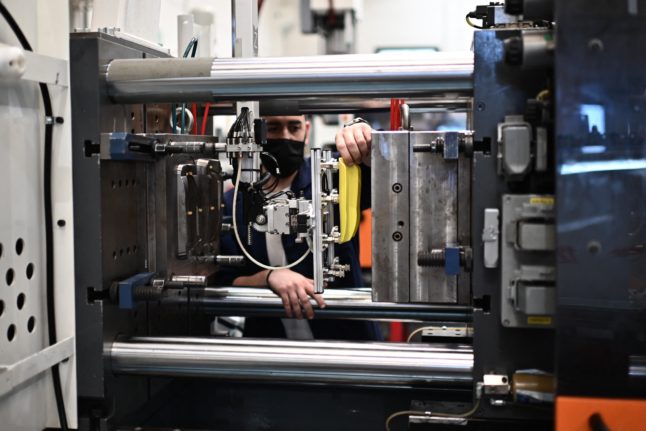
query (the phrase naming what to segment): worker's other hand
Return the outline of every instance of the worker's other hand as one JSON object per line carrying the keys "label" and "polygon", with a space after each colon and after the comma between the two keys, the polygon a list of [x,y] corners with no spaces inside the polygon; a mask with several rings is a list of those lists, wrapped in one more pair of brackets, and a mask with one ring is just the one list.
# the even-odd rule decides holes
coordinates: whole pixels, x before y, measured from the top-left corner
{"label": "worker's other hand", "polygon": [[300,274],[289,269],[283,269],[279,270],[274,270],[267,279],[268,286],[281,298],[287,317],[295,317],[299,319],[303,318],[303,312],[308,319],[314,318],[314,311],[310,301],[310,297],[314,299],[320,308],[324,308],[326,305],[321,295],[314,293],[314,283],[312,279],[307,278]]}
{"label": "worker's other hand", "polygon": [[363,164],[370,167],[370,157],[372,141],[372,128],[367,123],[357,123],[339,130],[336,136],[336,148],[347,165],[351,166],[354,164]]}

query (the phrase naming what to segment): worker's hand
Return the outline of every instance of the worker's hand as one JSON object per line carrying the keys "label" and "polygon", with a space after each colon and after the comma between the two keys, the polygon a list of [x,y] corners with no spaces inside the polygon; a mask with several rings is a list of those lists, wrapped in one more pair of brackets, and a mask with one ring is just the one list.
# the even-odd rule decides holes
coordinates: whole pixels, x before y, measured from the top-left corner
{"label": "worker's hand", "polygon": [[354,164],[363,164],[370,167],[370,156],[372,141],[372,130],[369,124],[363,123],[357,123],[339,130],[336,136],[336,148],[347,165],[351,166]]}
{"label": "worker's hand", "polygon": [[307,278],[300,274],[289,269],[283,269],[279,270],[274,270],[267,279],[268,286],[281,298],[287,317],[294,316],[301,320],[303,316],[303,311],[308,319],[314,318],[314,311],[310,301],[310,297],[314,299],[320,308],[324,308],[326,305],[321,295],[314,293],[314,284],[312,279]]}

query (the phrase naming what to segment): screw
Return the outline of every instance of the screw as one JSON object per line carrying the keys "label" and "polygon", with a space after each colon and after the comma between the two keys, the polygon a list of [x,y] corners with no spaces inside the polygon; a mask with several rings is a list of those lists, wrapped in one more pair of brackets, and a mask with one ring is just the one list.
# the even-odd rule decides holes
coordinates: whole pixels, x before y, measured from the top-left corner
{"label": "screw", "polygon": [[403,188],[401,184],[399,183],[394,183],[392,187],[393,192],[398,193],[400,193],[401,192]]}
{"label": "screw", "polygon": [[587,249],[590,254],[596,254],[600,252],[601,250],[601,244],[597,241],[590,241],[587,246]]}
{"label": "screw", "polygon": [[401,241],[403,238],[403,234],[402,236],[401,232],[396,231],[398,232],[394,232],[392,236],[393,240],[397,242]]}
{"label": "screw", "polygon": [[478,102],[476,106],[477,110],[480,112],[484,111],[486,107],[485,103],[483,102]]}
{"label": "screw", "polygon": [[604,46],[603,42],[599,39],[595,38],[589,40],[588,45],[588,49],[593,52],[598,53],[603,51],[604,50]]}

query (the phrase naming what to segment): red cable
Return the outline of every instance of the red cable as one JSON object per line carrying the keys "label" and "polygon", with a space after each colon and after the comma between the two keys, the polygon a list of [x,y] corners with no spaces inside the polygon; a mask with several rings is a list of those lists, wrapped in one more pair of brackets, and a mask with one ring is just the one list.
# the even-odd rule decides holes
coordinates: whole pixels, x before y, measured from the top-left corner
{"label": "red cable", "polygon": [[193,116],[194,121],[193,122],[193,134],[196,135],[197,135],[198,130],[197,123],[198,119],[197,114],[197,104],[195,103],[193,103],[191,107],[191,109]]}
{"label": "red cable", "polygon": [[401,114],[400,107],[404,104],[405,100],[403,99],[391,99],[390,108],[390,130],[394,130],[394,131],[398,130],[402,126],[401,121]]}
{"label": "red cable", "polygon": [[201,135],[205,135],[206,133],[206,128],[209,110],[211,104],[207,102],[205,106],[205,109],[202,122],[201,129]]}

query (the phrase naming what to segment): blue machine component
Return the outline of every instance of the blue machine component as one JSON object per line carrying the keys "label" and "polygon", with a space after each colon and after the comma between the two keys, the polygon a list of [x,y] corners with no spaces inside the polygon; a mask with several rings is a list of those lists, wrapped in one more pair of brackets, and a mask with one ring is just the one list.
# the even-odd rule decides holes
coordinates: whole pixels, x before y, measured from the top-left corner
{"label": "blue machine component", "polygon": [[444,252],[445,256],[445,273],[448,275],[460,275],[460,247],[446,247]]}
{"label": "blue machine component", "polygon": [[134,295],[136,287],[149,284],[154,274],[151,271],[146,273],[140,273],[118,283],[119,308],[124,309],[134,309],[135,301]]}

